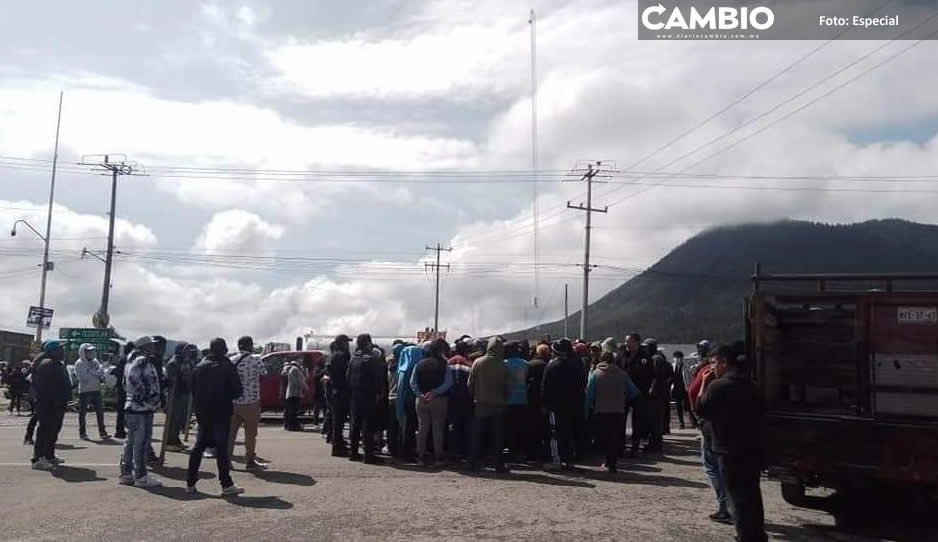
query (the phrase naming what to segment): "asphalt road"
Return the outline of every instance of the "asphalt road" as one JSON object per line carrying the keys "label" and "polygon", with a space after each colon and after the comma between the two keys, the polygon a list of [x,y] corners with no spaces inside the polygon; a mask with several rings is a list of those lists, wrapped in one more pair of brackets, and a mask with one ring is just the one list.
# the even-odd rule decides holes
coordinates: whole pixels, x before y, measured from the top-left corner
{"label": "asphalt road", "polygon": [[[617,475],[608,475],[595,464],[564,475],[518,469],[500,478],[490,471],[468,476],[456,470],[427,471],[410,466],[373,466],[330,457],[328,447],[317,432],[289,433],[272,424],[260,430],[258,453],[272,464],[267,472],[245,473],[237,459],[243,448],[236,445],[235,482],[247,489],[243,496],[221,499],[213,460],[203,461],[199,496],[184,494],[187,454],[168,453],[166,465],[154,473],[166,486],[150,491],[117,484],[117,466],[121,441],[89,442],[78,440],[77,415],[68,413],[56,453],[68,461],[53,474],[29,469],[30,448],[21,445],[27,418],[0,414],[0,539],[5,540],[363,540],[519,540],[619,540],[721,542],[734,539],[733,528],[713,523],[706,516],[715,509],[713,496],[698,462],[698,443],[692,430],[680,431],[666,439],[666,454],[656,459],[624,460]],[[832,518],[820,512],[794,509],[782,501],[776,483],[763,481],[767,526],[772,540],[819,540],[938,539],[935,533],[920,532],[889,534],[891,527],[865,533],[846,533],[834,528]],[[106,418],[113,433],[113,415]]]}

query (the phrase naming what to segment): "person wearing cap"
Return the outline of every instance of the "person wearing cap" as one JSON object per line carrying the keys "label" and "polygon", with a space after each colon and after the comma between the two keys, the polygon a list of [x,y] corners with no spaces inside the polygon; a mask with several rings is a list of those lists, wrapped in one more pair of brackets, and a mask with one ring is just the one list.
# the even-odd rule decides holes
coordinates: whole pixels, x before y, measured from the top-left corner
{"label": "person wearing cap", "polygon": [[[375,464],[382,462],[375,454],[375,428],[380,403],[386,400],[386,370],[381,358],[380,352],[373,344],[370,334],[361,334],[356,339],[356,349],[350,360],[347,371],[347,382],[350,404],[349,460]],[[364,457],[359,453],[359,443],[363,443]]]}
{"label": "person wearing cap", "polygon": [[495,449],[496,473],[507,473],[508,469],[500,452],[504,449],[504,416],[505,406],[512,390],[510,374],[504,359],[504,343],[500,337],[491,337],[488,342],[486,354],[473,362],[467,385],[474,402],[473,426],[468,470],[476,473],[480,467],[480,454],[483,435],[488,432]]}
{"label": "person wearing cap", "polygon": [[151,442],[153,426],[154,414],[161,406],[162,394],[160,377],[157,369],[156,358],[161,357],[160,343],[152,337],[142,337],[136,343],[136,349],[131,360],[125,365],[124,376],[126,393],[125,410],[125,420],[127,435],[123,448],[120,466],[121,475],[119,481],[123,485],[131,485],[142,488],[160,487],[161,483],[147,475],[147,457]]}
{"label": "person wearing cap", "polygon": [[[445,339],[437,338],[430,343],[425,350],[425,355],[415,367],[410,380],[410,386],[415,396],[415,409],[418,421],[417,444],[417,459],[424,462],[424,467],[442,466],[445,457],[444,450],[448,403],[448,392],[452,386],[453,376],[448,366],[447,359],[450,349]],[[431,432],[433,436],[434,456],[435,461],[431,463],[427,456],[427,444]]]}
{"label": "person wearing cap", "polygon": [[257,459],[256,452],[256,445],[259,421],[261,416],[260,393],[260,379],[267,374],[267,367],[258,355],[254,355],[254,346],[252,337],[244,336],[238,339],[238,352],[228,357],[238,373],[242,388],[242,392],[233,402],[233,409],[228,444],[229,457],[233,456],[234,444],[241,426],[244,426],[245,439],[244,440],[246,469],[261,469],[267,467],[265,463]]}
{"label": "person wearing cap", "polygon": [[95,347],[89,343],[84,343],[79,348],[78,359],[75,364],[74,370],[78,383],[79,407],[79,437],[83,440],[88,440],[86,429],[86,412],[89,407],[94,408],[100,437],[102,439],[109,439],[110,437],[105,429],[103,410],[101,398],[101,384],[105,375],[97,358]]}
{"label": "person wearing cap", "polygon": [[[652,369],[653,379],[649,389],[648,403],[649,407],[648,413],[650,434],[648,445],[644,451],[651,453],[657,453],[663,451],[663,434],[669,431],[670,421],[669,410],[671,382],[673,378],[673,370],[670,364],[661,353],[655,352],[652,356]],[[658,349],[655,342],[653,348]]]}
{"label": "person wearing cap", "polygon": [[67,403],[71,396],[71,383],[63,362],[64,358],[64,349],[59,341],[50,340],[43,343],[42,350],[33,363],[32,384],[33,406],[38,422],[31,467],[36,470],[51,470],[62,461],[55,457],[54,451],[64,417]]}
{"label": "person wearing cap", "polygon": [[509,451],[509,457],[511,461],[521,461],[527,459],[527,441],[526,436],[528,431],[527,414],[528,395],[527,376],[529,367],[528,363],[522,356],[522,344],[517,341],[510,341],[505,344],[505,362],[508,368],[511,380],[511,391],[506,405],[505,414],[506,436],[505,441]]}
{"label": "person wearing cap", "polygon": [[581,362],[574,352],[569,339],[561,339],[554,342],[551,347],[554,357],[545,369],[542,386],[544,407],[553,415],[557,433],[558,452],[563,469],[571,469],[575,454],[575,434],[577,413],[581,413],[585,399],[586,377]]}
{"label": "person wearing cap", "polygon": [[718,506],[718,510],[709,516],[712,521],[727,524],[733,524],[732,512],[720,471],[720,466],[711,445],[712,437],[711,424],[707,418],[701,415],[697,408],[697,402],[703,388],[704,380],[714,367],[710,352],[710,345],[708,341],[705,345],[698,344],[698,352],[701,357],[693,380],[688,388],[689,401],[692,409],[696,412],[702,437],[701,442],[701,462],[705,473],[709,479],[716,496]]}
{"label": "person wearing cap", "polygon": [[653,378],[651,357],[647,353],[647,349],[642,346],[641,336],[637,333],[630,333],[626,336],[625,345],[625,351],[621,360],[621,365],[640,392],[639,396],[629,403],[626,415],[631,411],[631,446],[630,455],[634,457],[639,453],[641,440],[649,434],[648,411],[648,396]]}
{"label": "person wearing cap", "polygon": [[329,377],[333,416],[332,425],[332,455],[336,457],[346,457],[348,453],[348,448],[344,435],[344,428],[348,418],[349,400],[346,378],[350,356],[349,346],[350,338],[344,334],[340,334],[334,339],[335,351],[331,353],[326,363],[326,373]]}
{"label": "person wearing cap", "polygon": [[230,475],[231,466],[228,446],[233,408],[233,400],[241,396],[243,391],[239,375],[227,356],[228,348],[224,338],[215,338],[210,343],[210,354],[196,366],[192,374],[193,407],[198,423],[198,432],[195,445],[190,453],[188,465],[186,493],[195,494],[203,453],[209,442],[216,443],[216,461],[222,496],[231,496],[243,493],[243,489],[235,485]]}
{"label": "person wearing cap", "polygon": [[163,430],[167,432],[166,443],[166,451],[181,452],[186,448],[180,439],[180,433],[188,421],[186,417],[189,412],[189,404],[191,396],[191,377],[199,351],[196,345],[185,343],[181,343],[176,346],[173,357],[166,363],[166,381],[172,401],[172,412],[167,412],[167,424]]}
{"label": "person wearing cap", "polygon": [[764,526],[764,512],[760,484],[763,455],[764,404],[761,394],[747,374],[745,355],[737,355],[739,349],[728,346],[720,346],[712,353],[713,367],[704,374],[696,405],[698,413],[710,423],[710,442],[712,453],[716,456],[722,482],[732,509],[737,538],[741,542],[765,542],[767,538]]}
{"label": "person wearing cap", "polygon": [[673,354],[673,362],[674,378],[672,384],[671,396],[676,405],[677,414],[679,419],[679,426],[681,430],[685,429],[685,419],[684,414],[686,410],[691,422],[691,426],[697,428],[697,421],[692,409],[690,409],[687,387],[688,383],[693,379],[689,377],[690,372],[688,365],[685,363],[683,351],[677,350]]}
{"label": "person wearing cap", "polygon": [[449,392],[448,419],[448,424],[452,429],[449,441],[451,454],[468,459],[471,436],[473,405],[472,399],[468,387],[468,380],[473,362],[468,357],[472,349],[471,337],[465,336],[454,344],[454,354],[449,358],[448,363],[452,375],[453,385]]}
{"label": "person wearing cap", "polygon": [[542,397],[542,386],[544,372],[551,358],[551,350],[548,344],[539,344],[535,349],[535,354],[528,363],[527,378],[527,394],[528,400],[527,423],[527,458],[530,463],[536,463],[549,457],[550,428],[548,419],[544,412]]}

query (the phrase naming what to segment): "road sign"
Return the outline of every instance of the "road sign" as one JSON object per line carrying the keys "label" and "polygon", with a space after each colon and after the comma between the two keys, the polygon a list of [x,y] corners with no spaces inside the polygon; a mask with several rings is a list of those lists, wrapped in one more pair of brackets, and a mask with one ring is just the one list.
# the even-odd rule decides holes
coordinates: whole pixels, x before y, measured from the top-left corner
{"label": "road sign", "polygon": [[105,329],[89,328],[60,328],[59,333],[59,338],[67,340],[78,340],[107,339],[118,337],[115,331],[109,328]]}
{"label": "road sign", "polygon": [[86,343],[93,344],[99,353],[108,353],[115,354],[119,353],[119,343],[111,339],[120,339],[113,329],[81,328],[60,328],[59,333],[59,339],[65,341],[65,349],[69,351],[77,350],[81,344]]}
{"label": "road sign", "polygon": [[49,329],[51,325],[51,321],[54,311],[50,308],[42,308],[34,306],[31,306],[28,313],[26,326],[32,328],[38,328],[41,322],[43,329]]}

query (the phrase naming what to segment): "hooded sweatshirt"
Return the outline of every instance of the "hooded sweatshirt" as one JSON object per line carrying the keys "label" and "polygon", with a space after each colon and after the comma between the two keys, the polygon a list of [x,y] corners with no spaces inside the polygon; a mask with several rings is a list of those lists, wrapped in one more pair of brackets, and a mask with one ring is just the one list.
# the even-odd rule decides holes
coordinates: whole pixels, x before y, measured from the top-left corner
{"label": "hooded sweatshirt", "polygon": [[38,404],[64,406],[71,397],[71,386],[67,372],[62,362],[62,351],[47,353],[42,353],[34,359],[32,366],[32,384],[31,395]]}
{"label": "hooded sweatshirt", "polygon": [[398,363],[397,376],[398,374],[398,400],[396,404],[396,412],[398,419],[403,418],[406,414],[405,405],[412,404],[417,399],[409,385],[412,374],[417,364],[423,357],[423,349],[418,346],[408,346],[401,351]]}
{"label": "hooded sweatshirt", "polygon": [[467,385],[476,405],[487,407],[504,407],[511,393],[512,385],[509,369],[504,360],[504,345],[502,341],[494,337],[489,340],[485,355],[475,360],[471,369]]}
{"label": "hooded sweatshirt", "polygon": [[396,344],[392,349],[392,355],[388,357],[388,377],[389,401],[396,401],[398,394],[398,387],[399,383],[398,378],[398,361],[401,353],[406,346],[403,344]]}
{"label": "hooded sweatshirt", "polygon": [[104,373],[99,362],[94,355],[94,347],[88,343],[84,343],[79,348],[79,357],[75,364],[74,370],[78,383],[78,393],[100,392],[101,387],[101,382],[104,377]]}
{"label": "hooded sweatshirt", "polygon": [[598,414],[625,414],[625,407],[626,401],[630,401],[641,395],[638,389],[632,382],[627,373],[614,364],[610,364],[606,362],[600,362],[590,374],[586,390],[585,413],[588,417],[591,410]]}
{"label": "hooded sweatshirt", "polygon": [[242,394],[242,389],[238,373],[225,355],[211,354],[197,364],[192,374],[193,406],[197,418],[201,424],[215,423],[229,420],[233,411],[233,400]]}
{"label": "hooded sweatshirt", "polygon": [[127,362],[124,371],[124,377],[126,396],[125,411],[140,414],[152,414],[161,406],[161,395],[160,378],[154,360],[141,350],[133,351],[131,360]]}
{"label": "hooded sweatshirt", "polygon": [[287,383],[285,395],[286,399],[297,398],[303,398],[308,388],[306,381],[306,372],[296,360],[292,360],[283,366],[281,375],[287,377]]}

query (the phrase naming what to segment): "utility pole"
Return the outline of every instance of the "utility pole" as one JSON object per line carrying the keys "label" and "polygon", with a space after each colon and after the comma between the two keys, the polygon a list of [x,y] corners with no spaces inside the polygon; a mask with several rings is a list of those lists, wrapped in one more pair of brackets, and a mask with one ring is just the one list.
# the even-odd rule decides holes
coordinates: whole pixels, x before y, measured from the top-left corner
{"label": "utility pole", "polygon": [[[63,97],[63,91],[60,90],[55,141],[48,207],[47,218],[47,222],[44,239],[43,267],[41,277],[40,298],[39,305],[41,313],[45,307],[45,298],[47,279],[47,274],[50,269],[49,254],[52,218],[58,150],[61,116]],[[36,342],[41,344],[43,329],[44,319],[41,317],[36,332]]]}
{"label": "utility pole", "polygon": [[590,261],[591,219],[591,212],[607,213],[608,206],[601,209],[591,207],[592,199],[592,185],[596,176],[600,173],[599,166],[601,166],[601,162],[597,162],[595,169],[592,163],[588,164],[588,169],[580,179],[587,182],[587,197],[585,206],[581,203],[575,206],[568,201],[566,207],[586,212],[585,241],[583,273],[583,294],[580,329],[580,338],[584,340],[588,340],[588,322],[589,284],[589,274],[591,270]]}
{"label": "utility pole", "polygon": [[436,275],[435,304],[434,328],[435,333],[439,333],[439,297],[440,275],[440,269],[444,267],[449,270],[450,266],[449,264],[441,265],[440,262],[441,252],[445,251],[448,252],[452,251],[452,247],[444,248],[438,242],[436,247],[426,246],[426,250],[431,250],[436,252],[436,263],[425,263],[425,268],[431,268],[435,270]]}
{"label": "utility pole", "polygon": [[535,315],[535,328],[539,333],[541,325],[539,306],[539,290],[540,286],[539,265],[539,245],[538,234],[539,220],[538,197],[538,152],[537,129],[537,93],[536,60],[536,18],[535,11],[531,8],[529,22],[531,29],[531,128],[531,151],[533,198],[533,207],[532,211],[533,225],[534,263],[534,279],[535,285],[533,303]]}
{"label": "utility pole", "polygon": [[102,292],[101,304],[98,310],[92,317],[92,322],[95,328],[104,329],[110,325],[110,317],[108,312],[109,300],[109,292],[111,284],[111,276],[113,260],[113,248],[116,205],[117,178],[122,175],[132,175],[137,169],[136,165],[127,162],[126,156],[122,155],[123,159],[119,162],[112,162],[109,155],[105,154],[102,161],[96,162],[89,161],[87,157],[83,157],[82,164],[96,166],[110,173],[111,177],[111,193],[108,237],[105,261],[105,271]]}
{"label": "utility pole", "polygon": [[568,284],[565,283],[564,294],[564,337],[569,339],[568,328],[568,317],[569,319],[568,310]]}

